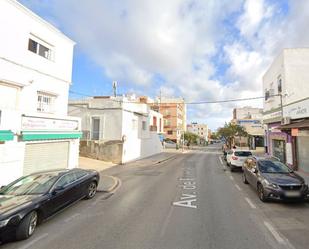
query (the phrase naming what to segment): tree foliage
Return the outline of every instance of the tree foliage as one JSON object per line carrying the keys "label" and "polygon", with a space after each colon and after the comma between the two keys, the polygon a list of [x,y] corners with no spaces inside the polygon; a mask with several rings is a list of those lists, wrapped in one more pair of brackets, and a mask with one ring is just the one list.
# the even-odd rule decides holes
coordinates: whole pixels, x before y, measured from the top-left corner
{"label": "tree foliage", "polygon": [[218,132],[218,136],[224,138],[227,143],[228,143],[229,147],[231,147],[234,141],[234,139],[236,136],[243,137],[247,137],[248,135],[248,134],[242,126],[235,124],[233,124],[229,122],[230,123],[225,123],[224,127],[219,128],[217,134]]}
{"label": "tree foliage", "polygon": [[184,140],[191,144],[196,144],[199,137],[198,135],[190,132],[185,132],[184,135]]}

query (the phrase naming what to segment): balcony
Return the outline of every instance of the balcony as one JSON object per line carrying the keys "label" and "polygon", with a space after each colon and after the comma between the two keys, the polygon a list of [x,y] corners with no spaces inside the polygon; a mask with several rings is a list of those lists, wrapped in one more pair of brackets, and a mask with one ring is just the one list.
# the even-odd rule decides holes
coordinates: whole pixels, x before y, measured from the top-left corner
{"label": "balcony", "polygon": [[149,128],[150,131],[157,132],[158,131],[158,127],[153,125],[150,125]]}

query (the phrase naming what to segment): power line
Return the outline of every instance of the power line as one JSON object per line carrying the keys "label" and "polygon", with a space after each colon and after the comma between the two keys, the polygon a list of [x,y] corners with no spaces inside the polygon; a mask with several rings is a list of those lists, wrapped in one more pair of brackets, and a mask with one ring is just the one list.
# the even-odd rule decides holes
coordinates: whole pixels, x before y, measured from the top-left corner
{"label": "power line", "polygon": [[[233,99],[220,100],[208,101],[189,102],[172,102],[170,103],[166,102],[161,103],[163,104],[184,104],[191,105],[208,104],[225,103],[232,102],[245,101],[252,100],[263,99],[266,97],[264,96],[260,96],[258,97],[243,98]],[[87,97],[94,97],[89,95],[73,91],[70,90],[69,92],[73,94],[74,94]],[[136,103],[134,102],[118,100],[112,99],[117,102],[128,103]],[[272,97],[279,96],[279,94],[275,94],[277,95],[271,95],[267,97]],[[145,103],[139,102],[135,102],[138,103],[143,104]]]}

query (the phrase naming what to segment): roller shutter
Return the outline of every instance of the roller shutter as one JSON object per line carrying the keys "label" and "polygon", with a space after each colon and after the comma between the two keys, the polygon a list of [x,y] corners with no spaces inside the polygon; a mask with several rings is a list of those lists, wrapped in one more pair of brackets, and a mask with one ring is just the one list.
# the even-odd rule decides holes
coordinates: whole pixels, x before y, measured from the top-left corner
{"label": "roller shutter", "polygon": [[68,167],[69,147],[69,142],[50,142],[46,143],[40,143],[26,144],[24,163],[23,174],[26,175],[32,173],[36,171],[48,170],[53,169],[66,168]]}
{"label": "roller shutter", "polygon": [[302,136],[298,136],[297,139],[297,156],[298,168],[306,172],[309,172],[309,149],[308,151],[309,145],[309,137]]}

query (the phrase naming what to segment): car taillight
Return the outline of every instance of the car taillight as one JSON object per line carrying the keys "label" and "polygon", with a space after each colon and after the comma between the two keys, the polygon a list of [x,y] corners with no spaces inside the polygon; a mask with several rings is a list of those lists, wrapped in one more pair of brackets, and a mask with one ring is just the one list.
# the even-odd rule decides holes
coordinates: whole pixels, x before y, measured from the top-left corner
{"label": "car taillight", "polygon": [[238,160],[238,157],[232,156],[233,161],[234,160]]}

